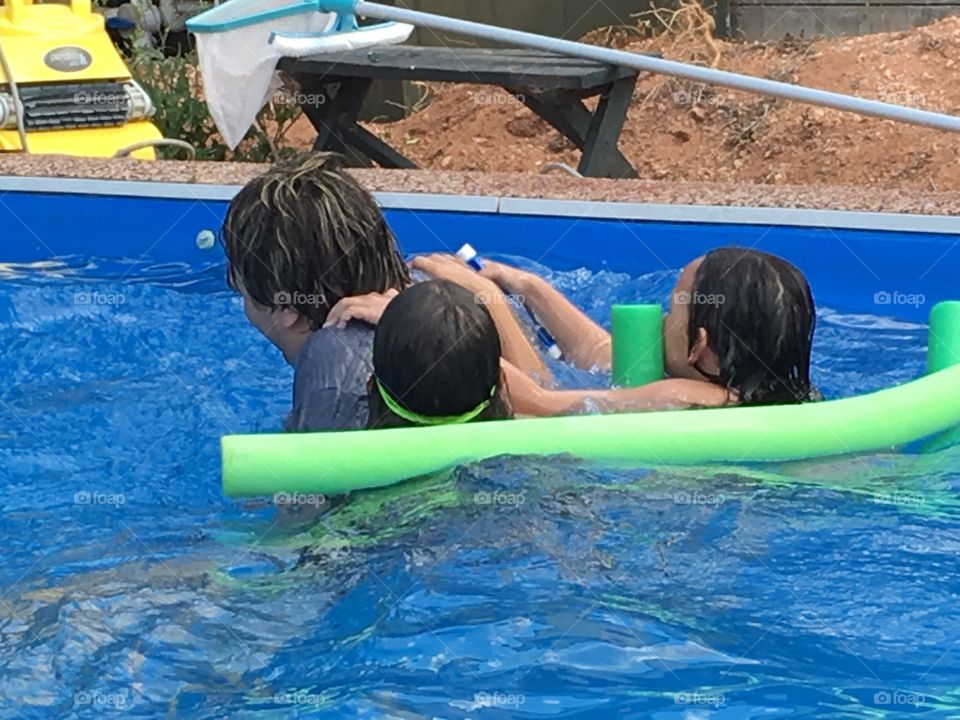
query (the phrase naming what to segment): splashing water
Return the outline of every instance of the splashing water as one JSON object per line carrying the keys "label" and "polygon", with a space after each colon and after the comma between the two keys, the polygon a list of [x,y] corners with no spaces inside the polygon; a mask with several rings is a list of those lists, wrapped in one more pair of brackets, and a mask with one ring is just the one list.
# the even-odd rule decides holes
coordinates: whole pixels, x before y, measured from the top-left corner
{"label": "splashing water", "polygon": [[[0,608],[0,715],[14,717],[175,714],[193,718],[274,716],[509,717],[665,717],[848,716],[905,711],[946,715],[960,706],[956,559],[960,546],[957,451],[917,456],[891,454],[749,467],[602,469],[569,459],[496,458],[431,478],[357,494],[318,519],[279,519],[269,502],[225,500],[219,490],[218,438],[230,432],[278,431],[289,402],[291,374],[278,354],[246,324],[238,298],[222,289],[222,268],[141,267],[128,263],[78,260],[56,267],[4,267],[0,299],[3,387],[0,391],[0,469],[5,543]],[[910,379],[922,371],[925,328],[823,308],[819,315],[814,380],[828,397],[864,392]],[[676,272],[635,278],[604,272],[545,272],[601,322],[614,302],[660,301],[668,294]],[[557,366],[562,384],[602,386],[608,377]]]}

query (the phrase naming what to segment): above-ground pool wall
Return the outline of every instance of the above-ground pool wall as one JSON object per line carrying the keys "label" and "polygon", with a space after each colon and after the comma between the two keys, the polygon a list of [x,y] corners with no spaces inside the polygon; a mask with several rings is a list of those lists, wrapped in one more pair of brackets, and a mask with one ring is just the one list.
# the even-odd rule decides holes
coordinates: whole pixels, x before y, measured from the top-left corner
{"label": "above-ground pool wall", "polygon": [[[386,193],[378,197],[405,252],[453,251],[468,241],[482,254],[514,254],[540,261],[556,269],[605,269],[637,275],[679,266],[714,247],[731,244],[777,253],[795,263],[808,276],[818,303],[838,309],[924,321],[932,305],[939,300],[960,298],[960,229],[953,218],[826,211],[694,206],[671,206]],[[124,258],[148,264],[183,263],[198,267],[224,262],[219,246],[197,242],[202,231],[217,232],[228,202],[238,188],[229,186],[31,178],[0,178],[0,262],[19,263],[82,257]]]}
{"label": "above-ground pool wall", "polygon": [[[891,316],[899,319],[926,321],[931,305],[942,300],[960,298],[960,234],[947,233],[949,218],[924,218],[927,231],[869,230],[851,228],[684,221],[657,219],[609,219],[500,214],[465,217],[450,213],[429,213],[394,210],[388,217],[408,253],[443,245],[452,250],[469,241],[482,254],[513,254],[541,261],[558,270],[586,267],[639,275],[668,268],[678,268],[714,247],[735,245],[774,253],[792,261],[806,274],[819,304],[841,310]],[[809,213],[809,220],[841,222],[835,215],[855,215],[851,213]],[[707,216],[708,207],[673,208],[678,213]]]}

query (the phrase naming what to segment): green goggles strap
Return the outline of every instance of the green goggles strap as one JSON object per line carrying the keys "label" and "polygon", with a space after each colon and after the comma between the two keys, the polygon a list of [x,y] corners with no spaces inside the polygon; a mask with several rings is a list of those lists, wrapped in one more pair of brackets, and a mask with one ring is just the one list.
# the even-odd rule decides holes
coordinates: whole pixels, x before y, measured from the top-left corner
{"label": "green goggles strap", "polygon": [[496,384],[491,388],[490,396],[473,409],[459,416],[426,416],[412,412],[400,405],[380,382],[377,378],[376,385],[381,398],[388,409],[396,415],[401,418],[415,424],[429,426],[466,423],[476,418],[488,407],[497,389]]}

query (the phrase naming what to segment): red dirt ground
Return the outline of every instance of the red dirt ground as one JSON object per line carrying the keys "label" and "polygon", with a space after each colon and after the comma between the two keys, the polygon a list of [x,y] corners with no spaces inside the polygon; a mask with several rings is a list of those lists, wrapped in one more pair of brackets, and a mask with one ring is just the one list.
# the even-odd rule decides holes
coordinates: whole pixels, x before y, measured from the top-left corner
{"label": "red dirt ground", "polygon": [[[619,147],[644,179],[710,181],[788,185],[835,185],[932,190],[960,190],[960,137],[949,133],[709,87],[691,82],[644,74],[639,79]],[[906,32],[810,41],[788,39],[774,43],[730,43],[714,39],[704,32],[685,32],[642,39],[626,27],[592,33],[588,41],[639,51],[659,51],[669,59],[700,62],[735,71],[953,114],[960,114],[960,16]],[[480,86],[430,84],[426,106],[403,121],[367,127],[427,169],[537,172],[545,162],[558,161],[575,167],[580,154],[562,137],[501,89]],[[303,117],[287,136],[291,145],[307,147],[314,134]]]}

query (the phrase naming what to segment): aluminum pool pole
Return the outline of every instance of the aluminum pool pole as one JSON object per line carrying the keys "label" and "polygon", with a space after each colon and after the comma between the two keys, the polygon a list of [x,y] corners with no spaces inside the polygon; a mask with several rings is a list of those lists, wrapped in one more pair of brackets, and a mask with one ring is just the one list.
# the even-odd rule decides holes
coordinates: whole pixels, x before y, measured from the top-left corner
{"label": "aluminum pool pole", "polygon": [[480,39],[632,68],[637,70],[673,76],[708,84],[870,116],[960,133],[960,117],[928,111],[726,71],[601,47],[412,10],[359,0],[318,0],[322,11],[352,13],[363,17],[394,21]]}

